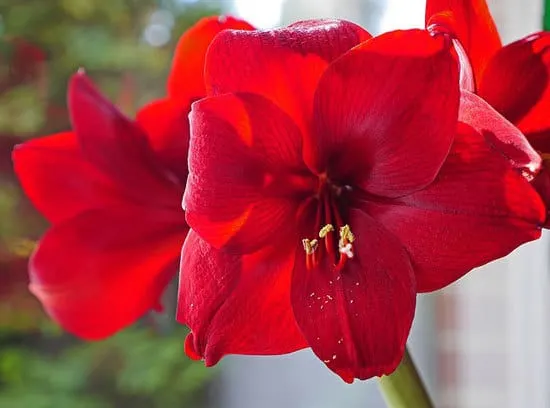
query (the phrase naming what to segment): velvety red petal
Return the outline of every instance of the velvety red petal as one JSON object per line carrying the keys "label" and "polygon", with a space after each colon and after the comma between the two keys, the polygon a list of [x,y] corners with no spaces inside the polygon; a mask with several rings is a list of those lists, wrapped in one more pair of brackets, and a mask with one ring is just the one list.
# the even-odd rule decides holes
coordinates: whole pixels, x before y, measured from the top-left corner
{"label": "velvety red petal", "polygon": [[68,101],[72,124],[84,157],[106,174],[131,196],[136,199],[147,202],[153,195],[159,204],[169,206],[180,200],[180,188],[174,188],[175,182],[168,177],[161,164],[156,161],[144,132],[134,123],[121,114],[112,104],[99,94],[92,84],[82,72],[72,76],[69,86]]}
{"label": "velvety red petal", "polygon": [[536,176],[532,181],[531,184],[537,191],[541,197],[546,206],[546,220],[544,226],[546,229],[550,228],[550,166],[546,160],[543,168]]}
{"label": "velvety red petal", "polygon": [[38,298],[50,316],[66,330],[82,338],[93,340],[104,338],[133,323],[149,310],[157,307],[163,290],[177,272],[177,261],[187,230],[181,213],[154,211],[149,208],[126,205],[89,211],[56,225],[45,234],[31,259],[29,268],[31,280],[30,289]]}
{"label": "velvety red petal", "polygon": [[530,179],[537,173],[541,166],[541,158],[531,146],[523,134],[512,124],[506,120],[487,103],[479,97],[467,91],[462,90],[459,114],[459,120],[467,124],[484,136],[486,140],[493,148],[501,153],[517,171],[522,173],[526,178]]}
{"label": "velvety red petal", "polygon": [[204,84],[204,70],[205,58],[207,50],[214,37],[223,30],[227,29],[248,30],[253,30],[254,27],[242,20],[227,16],[214,16],[201,19],[181,36],[176,47],[171,70],[167,83],[168,95],[172,98],[180,99],[183,102],[190,104],[193,100],[201,98],[205,96],[206,92]]}
{"label": "velvety red petal", "polygon": [[[550,153],[550,32],[541,32],[527,37],[521,40],[508,45],[497,52],[487,66],[479,85],[478,94],[509,120],[518,126],[522,132],[528,136],[533,133],[535,137],[529,139],[535,148],[546,153]],[[536,133],[547,132],[546,137],[536,137]]]}
{"label": "velvety red petal", "polygon": [[532,147],[538,150],[537,151],[544,155],[550,155],[550,128],[544,131],[536,132],[532,132],[526,133],[526,137],[527,137]]}
{"label": "velvety red petal", "polygon": [[[317,266],[310,269],[306,268],[305,253],[301,247],[297,251],[292,280],[292,307],[299,326],[313,351],[328,367],[339,375],[347,382],[352,382],[354,378],[365,379],[393,372],[402,359],[407,339],[414,315],[416,294],[414,277],[409,257],[398,240],[371,217],[359,210],[351,210],[349,223],[356,238],[354,242],[354,257],[347,260],[343,270],[337,270],[326,254],[318,254],[321,260]],[[320,245],[319,251],[325,249]]]}
{"label": "velvety red petal", "polygon": [[313,104],[313,97],[319,78],[329,62],[338,57],[356,45],[370,38],[370,34],[351,22],[335,20],[312,20],[300,22],[284,28],[266,31],[226,31],[217,36],[212,43],[206,58],[205,77],[207,91],[211,96],[232,92],[249,92],[258,94],[268,98],[292,117],[304,134],[309,130]]}
{"label": "velvety red petal", "polygon": [[208,242],[215,247],[237,248],[241,251],[253,251],[274,240],[280,240],[294,230],[293,219],[298,197],[303,193],[305,188],[314,186],[302,185],[312,178],[304,167],[301,155],[301,139],[299,131],[290,118],[274,104],[261,96],[250,94],[239,94],[208,98],[194,104],[190,117],[192,133],[190,146],[189,163],[190,172],[184,197],[184,205],[189,225]]}
{"label": "velvety red petal", "polygon": [[485,0],[427,0],[426,7],[426,26],[439,25],[446,31],[450,31],[461,43],[469,57],[474,73],[477,85],[479,84],[484,70],[492,57],[501,47],[501,42],[497,29]]}
{"label": "velvety red petal", "polygon": [[448,158],[435,182],[423,190],[391,202],[368,202],[365,207],[372,216],[400,239],[410,254],[415,272],[419,292],[425,292],[439,289],[455,281],[472,269],[506,255],[525,242],[537,239],[541,233],[540,227],[545,220],[545,208],[540,198],[524,177],[509,165],[508,160],[488,144],[484,136],[466,124],[460,123],[456,139]]}
{"label": "velvety red petal", "polygon": [[186,340],[186,353],[192,358],[203,358],[208,366],[215,364],[226,354],[267,355],[289,353],[307,346],[295,322],[290,303],[290,283],[294,251],[279,248],[276,252],[260,252],[244,256],[236,256],[214,249],[191,230],[182,250],[177,320],[191,328],[192,332]]}
{"label": "velvety red petal", "polygon": [[366,42],[352,50],[330,65],[320,82],[315,99],[315,120],[317,140],[312,141],[311,151],[315,151],[315,167],[320,171],[327,170],[330,177],[341,178],[348,183],[361,187],[373,194],[392,197],[402,195],[419,189],[433,181],[451,146],[456,126],[459,98],[457,66],[450,52],[448,43],[441,37],[433,37],[423,30],[411,30],[387,33]]}
{"label": "velvety red petal", "polygon": [[189,126],[188,115],[190,111],[190,105],[179,102],[177,100],[168,98],[155,101],[145,106],[137,113],[136,120],[145,132],[157,159],[163,166],[171,171],[176,176],[179,183],[184,186],[188,175],[187,164],[187,159],[189,143]]}
{"label": "velvety red petal", "polygon": [[126,199],[116,185],[104,174],[92,165],[83,157],[74,134],[70,132],[66,132],[32,140],[16,146],[12,154],[15,171],[26,194],[40,212],[51,222],[56,222],[73,217],[86,210],[124,202]]}

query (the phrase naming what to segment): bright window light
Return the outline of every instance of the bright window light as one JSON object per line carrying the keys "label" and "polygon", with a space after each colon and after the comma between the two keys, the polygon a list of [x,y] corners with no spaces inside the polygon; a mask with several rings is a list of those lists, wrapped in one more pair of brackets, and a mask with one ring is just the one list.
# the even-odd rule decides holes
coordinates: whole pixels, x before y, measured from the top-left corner
{"label": "bright window light", "polygon": [[386,9],[380,24],[380,28],[382,32],[398,29],[417,28],[423,28],[424,26],[425,0],[386,0]]}
{"label": "bright window light", "polygon": [[278,25],[280,23],[282,11],[282,7],[285,0],[235,0],[235,5],[238,15],[258,28],[271,28]]}

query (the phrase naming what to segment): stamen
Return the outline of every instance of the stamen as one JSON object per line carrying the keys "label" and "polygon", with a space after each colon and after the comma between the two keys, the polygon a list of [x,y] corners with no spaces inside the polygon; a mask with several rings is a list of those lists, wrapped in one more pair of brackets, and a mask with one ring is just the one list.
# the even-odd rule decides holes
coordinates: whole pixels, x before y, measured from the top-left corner
{"label": "stamen", "polygon": [[307,255],[311,255],[315,252],[318,247],[318,240],[316,239],[311,240],[307,239],[303,239],[302,241],[303,247]]}
{"label": "stamen", "polygon": [[326,224],[324,227],[323,226],[319,232],[319,237],[321,238],[325,238],[329,232],[335,231],[334,230],[334,228],[332,224]]}
{"label": "stamen", "polygon": [[353,247],[352,243],[355,241],[355,237],[350,228],[347,224],[340,228],[339,253],[345,256],[340,257],[339,267],[343,267],[346,259],[350,259],[354,257],[353,251]]}
{"label": "stamen", "polygon": [[340,228],[340,239],[344,241],[346,241],[350,243],[354,242],[355,238],[354,234],[351,231],[350,226],[346,224]]}

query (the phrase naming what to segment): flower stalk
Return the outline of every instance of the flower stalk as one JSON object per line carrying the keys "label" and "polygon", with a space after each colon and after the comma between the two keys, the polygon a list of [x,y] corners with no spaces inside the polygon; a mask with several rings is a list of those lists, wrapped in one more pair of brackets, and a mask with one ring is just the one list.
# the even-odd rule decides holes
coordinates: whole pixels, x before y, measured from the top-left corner
{"label": "flower stalk", "polygon": [[434,408],[433,403],[414,363],[407,349],[402,361],[396,370],[391,374],[387,376],[383,376],[379,378],[379,384],[382,395],[387,404],[388,408]]}
{"label": "flower stalk", "polygon": [[543,24],[543,28],[545,31],[550,30],[550,0],[545,0],[544,11]]}

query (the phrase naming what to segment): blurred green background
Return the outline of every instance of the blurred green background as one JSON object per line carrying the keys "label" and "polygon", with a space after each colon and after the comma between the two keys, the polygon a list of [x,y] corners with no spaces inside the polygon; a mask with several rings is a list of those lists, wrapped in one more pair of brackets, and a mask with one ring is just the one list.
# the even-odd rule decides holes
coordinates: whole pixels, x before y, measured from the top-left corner
{"label": "blurred green background", "polygon": [[[106,341],[93,343],[83,343],[61,332],[43,313],[38,303],[27,291],[26,257],[47,225],[22,195],[12,171],[10,156],[13,145],[27,139],[69,128],[65,102],[67,79],[82,66],[104,92],[126,113],[132,115],[139,106],[155,97],[163,95],[172,52],[180,34],[202,16],[221,12],[199,1],[169,0],[0,0],[0,407],[13,408],[93,408],[202,407],[209,382],[214,372],[188,360],[183,353],[184,328],[175,326],[172,315],[150,315],[137,325]],[[168,312],[175,310],[173,291],[167,294]]]}

